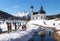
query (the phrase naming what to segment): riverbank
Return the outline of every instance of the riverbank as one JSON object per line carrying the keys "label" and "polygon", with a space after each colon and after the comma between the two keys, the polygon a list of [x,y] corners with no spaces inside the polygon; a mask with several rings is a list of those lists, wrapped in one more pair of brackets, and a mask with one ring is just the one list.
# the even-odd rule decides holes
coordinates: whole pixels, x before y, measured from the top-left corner
{"label": "riverbank", "polygon": [[[32,37],[34,38],[32,38],[28,41],[55,41],[53,37],[54,30],[53,30],[50,28],[46,28],[45,30],[40,30],[37,34],[36,32],[34,36]],[[48,29],[48,30],[47,31],[47,29]],[[49,31],[50,31],[50,32],[49,33]]]}
{"label": "riverbank", "polygon": [[57,32],[60,32],[60,31],[56,30],[54,33],[54,38],[56,41],[60,41],[60,34],[59,36],[60,33]]}

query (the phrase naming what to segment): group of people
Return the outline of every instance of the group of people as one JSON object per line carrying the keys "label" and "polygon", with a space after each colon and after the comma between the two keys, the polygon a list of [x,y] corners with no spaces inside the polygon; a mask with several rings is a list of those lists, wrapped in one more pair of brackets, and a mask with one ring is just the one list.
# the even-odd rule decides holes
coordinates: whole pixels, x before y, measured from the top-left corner
{"label": "group of people", "polygon": [[[13,31],[12,30],[11,25],[12,24],[7,22],[8,33],[9,32]],[[16,23],[14,23],[15,29],[16,32],[19,28],[18,26],[18,29]],[[26,30],[26,25],[22,25],[22,30]]]}

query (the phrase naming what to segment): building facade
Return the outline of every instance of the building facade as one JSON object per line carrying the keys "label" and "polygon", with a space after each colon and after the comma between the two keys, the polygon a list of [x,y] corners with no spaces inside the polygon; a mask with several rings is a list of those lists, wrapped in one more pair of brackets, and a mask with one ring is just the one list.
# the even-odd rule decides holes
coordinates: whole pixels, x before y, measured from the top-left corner
{"label": "building facade", "polygon": [[33,6],[31,6],[30,11],[31,16],[31,20],[40,19],[46,19],[46,12],[44,11],[42,5],[39,11],[37,12],[33,12]]}

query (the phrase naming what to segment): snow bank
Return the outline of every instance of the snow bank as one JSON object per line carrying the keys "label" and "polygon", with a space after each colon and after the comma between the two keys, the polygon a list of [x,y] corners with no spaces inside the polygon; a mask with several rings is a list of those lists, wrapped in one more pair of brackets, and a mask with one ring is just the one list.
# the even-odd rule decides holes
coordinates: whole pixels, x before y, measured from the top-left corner
{"label": "snow bank", "polygon": [[0,41],[10,41],[20,39],[17,41],[28,41],[28,39],[29,39],[33,36],[31,35],[30,34],[30,33],[26,31],[20,31],[22,32],[18,31],[20,32],[14,32],[2,34],[0,34]]}
{"label": "snow bank", "polygon": [[31,25],[37,25],[39,26],[50,27],[58,29],[56,30],[60,29],[60,21],[58,20],[59,21],[53,20],[45,20],[41,19],[43,20],[32,20],[28,22],[28,26],[31,27]]}

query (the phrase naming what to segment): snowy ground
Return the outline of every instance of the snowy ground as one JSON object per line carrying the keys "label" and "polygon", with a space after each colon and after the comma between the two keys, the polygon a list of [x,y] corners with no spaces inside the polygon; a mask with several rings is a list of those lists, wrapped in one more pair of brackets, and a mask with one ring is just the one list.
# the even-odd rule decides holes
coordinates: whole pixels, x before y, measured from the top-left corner
{"label": "snowy ground", "polygon": [[33,36],[28,34],[31,34],[26,31],[22,31],[20,32],[12,32],[8,34],[9,33],[1,34],[0,37],[0,41],[26,41]]}
{"label": "snowy ground", "polygon": [[[33,37],[34,33],[35,32],[36,32],[40,31],[39,27],[41,26],[37,26],[40,25],[46,26],[49,27],[47,26],[53,27],[57,27],[55,28],[60,29],[59,26],[60,28],[59,22],[60,24],[60,21],[50,20],[31,20],[33,21],[29,21],[26,26],[28,28],[24,31],[21,31],[19,30],[15,32],[6,33],[4,34],[0,34],[0,41],[27,41],[31,38]],[[55,25],[52,24],[55,23]],[[37,25],[33,25],[36,24],[37,24]]]}
{"label": "snowy ground", "polygon": [[21,31],[19,30],[15,32],[15,31],[8,33],[0,34],[0,41],[27,41],[31,38],[33,37],[34,33],[34,32],[38,32],[40,30],[39,27],[40,26],[31,25],[31,27],[27,27],[27,30],[25,31]]}
{"label": "snowy ground", "polygon": [[[30,27],[33,25],[37,25],[40,26],[49,27],[56,28],[56,30],[60,30],[60,20],[56,20],[55,19],[51,20],[33,20],[28,22],[27,26]],[[59,34],[60,37],[60,31],[59,31],[56,33]]]}
{"label": "snowy ground", "polygon": [[29,28],[31,24],[32,26],[34,24],[46,27],[50,27],[55,28],[58,30],[59,29],[60,31],[60,20],[56,21],[57,20],[33,20],[28,22]]}

